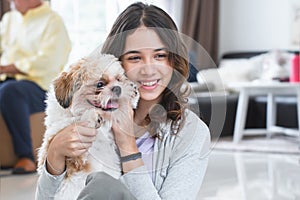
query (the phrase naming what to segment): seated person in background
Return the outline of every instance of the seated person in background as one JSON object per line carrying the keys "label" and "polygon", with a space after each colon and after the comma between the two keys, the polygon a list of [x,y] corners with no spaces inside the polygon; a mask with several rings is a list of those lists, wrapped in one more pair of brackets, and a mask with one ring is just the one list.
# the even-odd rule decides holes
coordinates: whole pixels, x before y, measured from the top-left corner
{"label": "seated person in background", "polygon": [[51,82],[63,68],[67,61],[71,47],[71,43],[67,31],[61,18],[50,7],[48,3],[41,0],[15,0],[11,2],[15,8],[3,16],[0,28],[2,54],[0,60],[0,112],[4,120],[11,135],[15,153],[19,159],[15,165],[13,171],[14,174],[19,174],[35,172],[36,168],[32,146],[30,123],[29,118],[31,114],[44,111],[45,107],[45,94]]}

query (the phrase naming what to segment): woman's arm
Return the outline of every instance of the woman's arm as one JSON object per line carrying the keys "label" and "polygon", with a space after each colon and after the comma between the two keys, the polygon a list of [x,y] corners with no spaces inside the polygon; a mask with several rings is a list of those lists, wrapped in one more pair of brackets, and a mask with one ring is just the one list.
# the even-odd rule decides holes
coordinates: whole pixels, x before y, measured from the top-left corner
{"label": "woman's arm", "polygon": [[96,137],[96,130],[93,128],[89,128],[85,127],[88,123],[79,123],[70,125],[58,132],[51,141],[47,152],[47,156],[42,172],[39,177],[37,186],[36,199],[48,199],[54,198],[56,192],[60,185],[63,180],[65,173],[65,161],[67,157],[76,157],[81,155],[87,151],[92,144]]}
{"label": "woman's arm", "polygon": [[[119,150],[121,158],[122,157],[127,156],[133,154],[135,154],[139,152],[136,142],[136,139],[134,133],[133,122],[134,124],[133,115],[133,111],[131,106],[128,101],[128,105],[120,105],[123,106],[123,107],[113,114],[112,118],[113,120],[113,124],[112,128],[114,133],[115,139],[116,144]],[[139,167],[144,165],[144,164],[141,158],[121,163],[122,170],[124,174]]]}
{"label": "woman's arm", "polygon": [[[157,159],[163,160],[170,163],[166,166],[158,166],[156,174],[156,176],[163,176],[161,177],[156,177],[156,180],[163,179],[161,185],[158,183],[154,186],[148,173],[144,166],[135,169],[121,177],[121,181],[126,185],[134,196],[138,199],[153,200],[153,199],[158,200],[162,199],[169,200],[196,199],[205,174],[208,162],[208,155],[210,143],[210,136],[208,128],[203,122],[198,119],[193,119],[194,122],[185,125],[185,127],[180,131],[176,137],[175,142],[172,142],[167,145],[161,144],[165,147],[159,150],[158,155],[159,154]],[[170,156],[165,152],[170,151]],[[162,141],[162,143],[166,142],[167,141]]]}
{"label": "woman's arm", "polygon": [[67,127],[62,130],[54,137],[49,145],[47,156],[46,166],[49,173],[54,175],[58,175],[64,172],[65,168],[65,159],[69,157],[77,157],[85,153],[92,146],[92,142],[96,139],[96,129],[84,127],[88,124],[86,123],[78,124],[73,124]]}
{"label": "woman's arm", "polygon": [[47,199],[49,200],[54,199],[56,193],[58,189],[64,178],[66,172],[64,172],[61,174],[56,176],[49,173],[46,168],[45,163],[42,172],[39,176],[37,184],[36,192],[35,196],[35,200],[43,200]]}

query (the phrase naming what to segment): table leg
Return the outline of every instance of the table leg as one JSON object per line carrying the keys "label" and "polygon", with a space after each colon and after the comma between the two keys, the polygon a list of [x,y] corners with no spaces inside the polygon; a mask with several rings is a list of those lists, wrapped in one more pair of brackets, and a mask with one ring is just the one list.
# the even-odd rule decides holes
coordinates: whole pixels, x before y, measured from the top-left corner
{"label": "table leg", "polygon": [[267,115],[266,124],[267,134],[267,138],[270,138],[272,133],[271,128],[271,127],[275,126],[276,120],[276,109],[277,109],[274,95],[271,93],[269,93],[267,98]]}
{"label": "table leg", "polygon": [[238,101],[236,118],[235,119],[234,136],[233,141],[234,139],[234,143],[238,143],[242,138],[244,133],[246,119],[247,115],[248,107],[249,95],[246,90],[242,89],[240,92]]}

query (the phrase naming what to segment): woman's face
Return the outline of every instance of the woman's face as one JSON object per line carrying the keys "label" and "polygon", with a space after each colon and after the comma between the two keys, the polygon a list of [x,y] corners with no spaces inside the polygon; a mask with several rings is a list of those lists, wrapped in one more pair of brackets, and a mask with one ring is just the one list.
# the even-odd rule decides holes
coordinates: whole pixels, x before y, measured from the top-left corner
{"label": "woman's face", "polygon": [[18,11],[23,15],[24,15],[28,12],[27,11],[33,8],[35,8],[41,5],[42,3],[42,1],[38,0],[8,0],[11,2],[11,6],[12,8],[17,10]]}
{"label": "woman's face", "polygon": [[127,75],[129,79],[137,83],[139,87],[140,96],[142,100],[149,101],[159,102],[160,96],[164,90],[168,85],[172,77],[173,69],[170,65],[168,59],[168,51],[165,46],[161,41],[159,37],[155,31],[145,27],[140,27],[131,34],[127,36],[124,50],[122,58],[122,63]]}
{"label": "woman's face", "polygon": [[11,4],[13,4],[12,6],[18,11],[23,14],[24,14],[28,11],[30,7],[29,5],[29,1],[27,0],[10,0]]}

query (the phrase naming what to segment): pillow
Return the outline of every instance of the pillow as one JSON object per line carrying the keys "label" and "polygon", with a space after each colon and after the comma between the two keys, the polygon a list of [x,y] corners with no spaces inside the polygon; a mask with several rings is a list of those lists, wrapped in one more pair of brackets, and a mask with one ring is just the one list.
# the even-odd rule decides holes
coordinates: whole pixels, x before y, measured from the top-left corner
{"label": "pillow", "polygon": [[235,59],[223,59],[220,63],[218,68],[213,68],[199,71],[197,75],[197,81],[201,84],[212,84],[216,91],[221,90],[226,90],[230,89],[228,85],[232,84],[256,81],[256,82],[260,82],[271,81],[275,78],[284,78],[288,77],[289,73],[291,54],[283,51],[274,50],[267,53],[265,53],[245,59],[241,58]]}
{"label": "pillow", "polygon": [[258,72],[256,65],[257,60],[251,59],[225,59],[220,62],[219,68],[214,68],[203,70],[200,71],[197,75],[197,81],[202,84],[204,83],[209,84],[207,83],[211,83],[213,84],[216,91],[224,90],[229,89],[228,86],[230,84],[240,82],[249,82],[257,78],[259,73]]}

